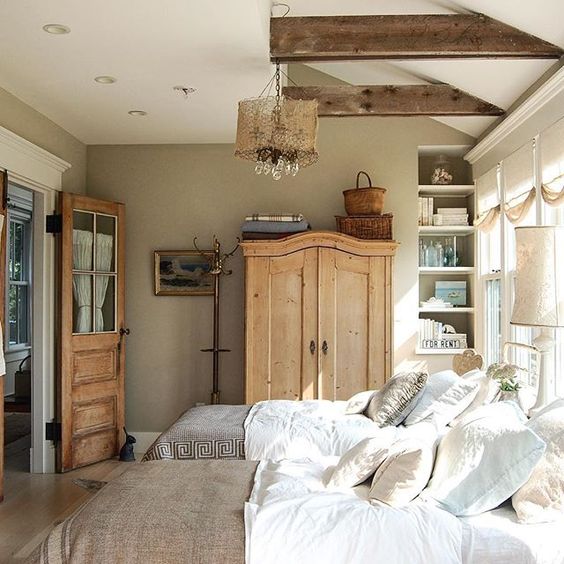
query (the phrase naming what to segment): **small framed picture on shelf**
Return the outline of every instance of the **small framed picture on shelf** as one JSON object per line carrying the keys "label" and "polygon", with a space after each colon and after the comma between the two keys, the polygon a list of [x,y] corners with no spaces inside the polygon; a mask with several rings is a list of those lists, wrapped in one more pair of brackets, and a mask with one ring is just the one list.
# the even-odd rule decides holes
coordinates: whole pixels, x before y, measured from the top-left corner
{"label": "small framed picture on shelf", "polygon": [[205,251],[201,253],[195,250],[186,251],[154,251],[154,257],[155,295],[184,296],[214,295],[214,277],[210,272],[210,260],[213,256],[213,251]]}
{"label": "small framed picture on shelf", "polygon": [[467,285],[466,281],[435,281],[435,298],[440,299],[453,305],[454,306],[467,306]]}

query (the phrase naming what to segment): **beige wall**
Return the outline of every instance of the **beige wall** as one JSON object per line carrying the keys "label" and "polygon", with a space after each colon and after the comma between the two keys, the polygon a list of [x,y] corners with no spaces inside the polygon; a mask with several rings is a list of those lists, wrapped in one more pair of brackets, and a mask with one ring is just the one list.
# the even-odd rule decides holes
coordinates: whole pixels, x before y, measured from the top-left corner
{"label": "beige wall", "polygon": [[[342,190],[352,187],[357,170],[367,170],[375,183],[388,188],[386,209],[395,213],[395,236],[402,244],[397,255],[395,277],[396,364],[413,357],[417,314],[417,145],[471,143],[472,138],[427,118],[321,119],[319,134],[319,163],[300,172],[296,178],[285,178],[279,182],[253,174],[253,164],[233,158],[232,145],[125,146],[89,146],[88,151],[88,195],[125,202],[127,215],[126,242],[127,324],[132,331],[127,343],[127,426],[134,431],[158,431],[164,429],[185,409],[198,401],[209,402],[211,383],[211,360],[209,354],[198,352],[211,344],[212,299],[208,297],[157,297],[153,295],[153,249],[191,249],[193,236],[197,235],[202,246],[209,246],[213,233],[229,248],[238,236],[242,218],[249,212],[282,211],[303,212],[316,229],[335,229],[334,215],[344,213]],[[243,261],[239,254],[230,264],[234,275],[222,279],[222,346],[233,350],[223,355],[220,384],[223,402],[241,402],[243,397]]]}
{"label": "beige wall", "polygon": [[0,88],[0,125],[68,162],[73,166],[63,174],[63,190],[78,193],[86,193],[86,145],[81,142],[59,126],[5,90]]}

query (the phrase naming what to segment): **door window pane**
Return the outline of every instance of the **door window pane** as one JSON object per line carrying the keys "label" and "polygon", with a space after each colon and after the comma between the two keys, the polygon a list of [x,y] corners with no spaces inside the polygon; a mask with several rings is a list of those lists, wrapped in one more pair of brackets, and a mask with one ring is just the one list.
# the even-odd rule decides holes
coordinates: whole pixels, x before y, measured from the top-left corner
{"label": "door window pane", "polygon": [[95,328],[96,332],[106,332],[115,330],[115,276],[111,276],[97,275],[95,280],[96,294]]}
{"label": "door window pane", "polygon": [[86,274],[73,274],[73,333],[89,333],[93,331],[92,305],[93,289],[93,276]]}
{"label": "door window pane", "polygon": [[96,271],[101,272],[115,272],[115,240],[116,218],[112,216],[96,214]]}
{"label": "door window pane", "polygon": [[73,211],[73,270],[89,271],[93,271],[93,254],[94,220],[94,214],[89,212]]}

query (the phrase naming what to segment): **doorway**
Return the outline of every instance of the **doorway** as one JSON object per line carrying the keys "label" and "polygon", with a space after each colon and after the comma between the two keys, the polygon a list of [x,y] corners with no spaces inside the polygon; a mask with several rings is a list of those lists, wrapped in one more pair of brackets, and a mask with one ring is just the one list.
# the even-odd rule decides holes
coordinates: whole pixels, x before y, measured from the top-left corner
{"label": "doorway", "polygon": [[11,470],[29,472],[31,468],[30,455],[32,444],[33,417],[32,398],[32,363],[33,345],[32,330],[33,308],[33,204],[34,196],[31,190],[12,184],[8,184],[6,224],[5,307],[5,331],[3,336],[6,370],[4,390],[4,447],[6,468]]}

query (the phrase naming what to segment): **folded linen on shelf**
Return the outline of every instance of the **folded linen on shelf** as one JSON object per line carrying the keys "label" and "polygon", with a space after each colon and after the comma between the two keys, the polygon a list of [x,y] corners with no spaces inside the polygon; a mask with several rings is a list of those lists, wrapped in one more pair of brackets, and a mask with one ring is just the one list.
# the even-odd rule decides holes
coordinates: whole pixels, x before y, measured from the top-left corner
{"label": "folded linen on shelf", "polygon": [[242,241],[251,240],[277,240],[292,236],[298,233],[294,232],[272,233],[250,232],[242,232]]}
{"label": "folded linen on shelf", "polygon": [[241,232],[268,233],[296,233],[308,230],[309,228],[309,223],[304,219],[298,222],[290,221],[245,221],[241,228]]}
{"label": "folded linen on shelf", "polygon": [[252,214],[245,217],[245,221],[265,221],[288,222],[300,222],[304,220],[303,214],[269,214],[260,213],[256,214]]}

